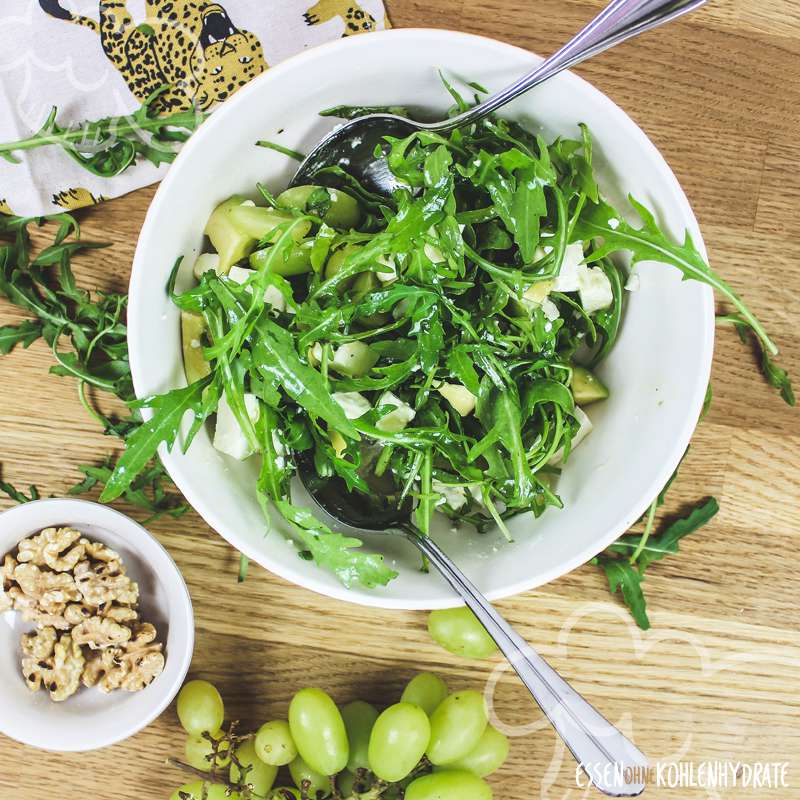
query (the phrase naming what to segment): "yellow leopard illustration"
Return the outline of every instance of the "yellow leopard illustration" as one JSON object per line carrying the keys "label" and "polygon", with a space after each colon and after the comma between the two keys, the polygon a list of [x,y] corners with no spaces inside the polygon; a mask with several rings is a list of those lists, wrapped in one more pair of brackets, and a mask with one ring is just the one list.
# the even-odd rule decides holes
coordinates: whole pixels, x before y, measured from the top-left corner
{"label": "yellow leopard illustration", "polygon": [[0,198],[0,214],[13,215],[14,212],[12,210],[5,198]]}
{"label": "yellow leopard illustration", "polygon": [[336,17],[340,17],[345,22],[345,30],[342,36],[348,36],[375,30],[377,26],[374,17],[356,2],[349,0],[320,0],[303,14],[307,25],[311,26],[326,22]]}
{"label": "yellow leopard illustration", "polygon": [[101,195],[95,196],[88,190],[84,188],[79,187],[75,188],[69,188],[53,194],[52,199],[53,203],[67,210],[73,210],[88,206],[97,204],[107,199]]}
{"label": "yellow leopard illustration", "polygon": [[170,87],[158,100],[163,111],[189,110],[194,107],[204,111],[223,100],[267,68],[261,43],[253,33],[235,27],[224,8],[217,3],[204,0],[146,0],[146,18],[137,24],[127,9],[127,0],[99,0],[99,20],[73,13],[61,5],[61,0],[38,0],[42,9],[50,15],[86,28],[99,35],[106,56],[121,74],[132,93],[142,101],[162,85]]}

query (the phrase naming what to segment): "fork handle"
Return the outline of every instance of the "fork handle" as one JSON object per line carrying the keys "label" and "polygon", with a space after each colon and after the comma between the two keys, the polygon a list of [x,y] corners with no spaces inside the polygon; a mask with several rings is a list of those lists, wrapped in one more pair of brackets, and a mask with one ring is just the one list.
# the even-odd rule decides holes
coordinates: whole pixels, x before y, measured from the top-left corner
{"label": "fork handle", "polygon": [[626,783],[626,768],[647,767],[647,760],[643,753],[578,693],[523,640],[435,542],[409,527],[402,532],[428,559],[473,612],[506,657],[580,765],[597,788],[607,795],[621,797],[638,796],[644,789],[643,768],[632,774],[639,778]]}
{"label": "fork handle", "polygon": [[420,126],[428,130],[447,131],[475,122],[493,112],[556,74],[646,31],[662,25],[704,5],[707,0],[612,0],[605,9],[559,50],[530,72],[504,89],[463,113],[443,121]]}

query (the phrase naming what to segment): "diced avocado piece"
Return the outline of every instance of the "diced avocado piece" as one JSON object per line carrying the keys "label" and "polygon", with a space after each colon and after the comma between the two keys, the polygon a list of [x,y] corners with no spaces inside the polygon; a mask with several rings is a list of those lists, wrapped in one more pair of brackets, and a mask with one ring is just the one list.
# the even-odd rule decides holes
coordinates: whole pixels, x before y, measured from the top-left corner
{"label": "diced avocado piece", "polygon": [[343,375],[354,378],[364,376],[378,360],[379,355],[373,352],[367,345],[360,341],[355,341],[341,345],[335,352],[330,364],[331,368]]}
{"label": "diced avocado piece", "polygon": [[257,271],[269,266],[272,273],[287,277],[302,274],[311,271],[311,252],[313,245],[313,240],[309,239],[301,241],[297,246],[292,246],[289,250],[277,255],[270,265],[269,260],[272,255],[272,246],[253,251],[249,258],[250,266]]}
{"label": "diced avocado piece", "polygon": [[210,271],[218,272],[220,260],[219,253],[201,253],[196,260],[193,269],[194,276],[199,280],[205,272]]}
{"label": "diced avocado piece", "polygon": [[[375,273],[371,271],[366,271],[357,275],[352,285],[353,295],[354,302],[358,302],[371,292],[378,288],[381,284]],[[377,312],[370,315],[359,315],[358,322],[365,327],[372,328],[379,327],[386,324],[391,320],[391,316],[387,313]]]}
{"label": "diced avocado piece", "polygon": [[278,206],[285,208],[317,215],[331,227],[349,230],[357,225],[361,218],[361,210],[357,200],[343,191],[315,185],[305,185],[290,188],[281,193],[276,200]]}
{"label": "diced avocado piece", "polygon": [[212,245],[219,255],[218,274],[226,275],[233,264],[245,257],[252,251],[257,242],[257,238],[245,232],[233,223],[232,216],[233,211],[239,208],[245,199],[239,195],[235,195],[216,207],[209,218],[204,232],[209,238]]}
{"label": "diced avocado piece", "polygon": [[477,399],[462,383],[451,383],[443,382],[437,388],[438,393],[448,401],[456,410],[462,416],[467,416],[473,412],[476,406]]}
{"label": "diced avocado piece", "polygon": [[[278,226],[294,219],[291,215],[271,208],[252,206],[246,206],[240,205],[230,210],[231,223],[245,234],[259,241],[269,234]],[[292,229],[292,236],[296,242],[300,240],[311,230],[311,223],[308,219],[297,223]],[[272,244],[279,239],[282,233],[278,231],[269,239]]]}
{"label": "diced avocado piece", "polygon": [[609,397],[609,390],[596,375],[586,368],[579,366],[574,366],[572,374],[571,387],[575,402],[580,405],[586,405]]}
{"label": "diced avocado piece", "polygon": [[[334,277],[341,269],[346,259],[360,247],[358,245],[348,244],[333,251],[329,256],[324,269],[324,275],[327,280]],[[347,288],[353,284],[355,278],[350,278],[338,286],[339,293],[343,293]]]}
{"label": "diced avocado piece", "polygon": [[204,358],[202,346],[202,338],[206,330],[205,320],[201,315],[189,312],[181,311],[181,318],[182,344],[184,366],[187,382],[191,384],[207,376],[211,370],[211,364]]}

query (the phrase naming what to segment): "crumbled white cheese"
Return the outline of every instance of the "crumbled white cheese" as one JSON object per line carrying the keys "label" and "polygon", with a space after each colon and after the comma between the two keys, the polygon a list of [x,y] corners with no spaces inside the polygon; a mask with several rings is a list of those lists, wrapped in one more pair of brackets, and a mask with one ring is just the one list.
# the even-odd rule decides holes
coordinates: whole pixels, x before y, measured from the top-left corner
{"label": "crumbled white cheese", "polygon": [[218,272],[220,258],[218,253],[203,253],[197,257],[193,267],[194,276],[199,280],[205,272],[210,271]]}
{"label": "crumbled white cheese", "polygon": [[[264,295],[264,300],[265,304],[270,305],[274,311],[285,311],[287,306],[285,297],[275,285],[271,285],[266,288]],[[254,270],[233,266],[226,277],[230,280],[238,284],[243,284],[255,274]],[[252,293],[252,287],[247,287],[247,290]]]}
{"label": "crumbled white cheese", "polygon": [[432,481],[432,490],[441,496],[436,505],[446,504],[452,509],[457,511],[467,503],[466,490],[464,486],[455,485],[444,483],[434,478]]}
{"label": "crumbled white cheese", "polygon": [[395,281],[397,278],[397,268],[395,258],[382,255],[377,258],[377,262],[386,267],[387,269],[383,271],[376,272],[376,275],[379,280],[384,283],[389,283]]}
{"label": "crumbled white cheese", "polygon": [[386,432],[397,432],[402,430],[416,417],[416,412],[406,403],[400,399],[390,391],[386,391],[381,396],[377,404],[379,406],[395,406],[395,408],[377,421],[376,426],[379,430]]}
{"label": "crumbled white cheese", "polygon": [[559,308],[549,298],[545,298],[542,302],[541,307],[546,319],[550,322],[554,321],[560,317]]}
{"label": "crumbled white cheese", "polygon": [[608,221],[608,225],[612,230],[616,230],[619,226],[620,224],[620,220],[616,218],[610,218]]}
{"label": "crumbled white cheese", "polygon": [[630,272],[624,287],[626,291],[635,292],[640,289],[640,277],[638,272],[634,270]]}
{"label": "crumbled white cheese", "polygon": [[577,267],[584,262],[583,242],[580,241],[567,245],[563,261],[558,275],[555,279],[553,287],[553,291],[566,292],[571,292],[578,291],[579,287],[578,272]]}
{"label": "crumbled white cheese", "polygon": [[336,392],[331,395],[334,400],[342,409],[347,419],[357,419],[370,411],[372,407],[368,399],[358,392]]}
{"label": "crumbled white cheese", "polygon": [[[228,402],[227,397],[223,395],[218,406],[216,426],[213,445],[216,449],[238,460],[243,460],[252,455],[253,451],[238,422]],[[255,395],[245,392],[244,397],[245,408],[249,417],[254,424],[258,421],[260,414],[260,408],[258,400]]]}
{"label": "crumbled white cheese", "polygon": [[257,205],[256,204],[253,200],[247,199],[240,204],[241,207],[254,207]]}
{"label": "crumbled white cheese", "polygon": [[611,306],[614,299],[611,284],[603,269],[599,267],[591,267],[581,264],[578,268],[578,288],[581,304],[587,314]]}

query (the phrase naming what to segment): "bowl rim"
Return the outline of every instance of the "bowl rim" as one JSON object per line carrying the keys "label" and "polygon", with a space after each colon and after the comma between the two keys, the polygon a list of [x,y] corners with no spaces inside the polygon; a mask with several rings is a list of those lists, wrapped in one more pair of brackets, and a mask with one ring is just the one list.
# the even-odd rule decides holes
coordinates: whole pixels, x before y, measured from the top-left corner
{"label": "bowl rim", "polygon": [[[143,254],[148,249],[153,221],[163,213],[164,198],[178,178],[180,167],[202,143],[235,116],[261,84],[281,79],[284,72],[343,48],[355,48],[383,38],[460,40],[465,46],[476,43],[519,54],[535,65],[545,59],[529,50],[491,37],[447,29],[427,28],[402,28],[371,32],[368,36],[346,37],[319,45],[294,55],[267,70],[239,90],[206,120],[183,147],[153,197],[140,232],[134,257],[129,288],[129,311],[128,346],[134,389],[138,398],[146,394],[143,384],[146,367],[138,342],[137,285],[145,280],[148,263]],[[676,438],[671,457],[666,459],[650,488],[621,520],[593,545],[578,552],[570,559],[531,580],[520,580],[486,592],[486,597],[493,601],[523,593],[563,576],[584,564],[616,540],[642,515],[673,473],[683,457],[699,420],[711,371],[714,346],[715,322],[714,293],[709,285],[697,283],[703,296],[704,338],[696,344],[700,353],[699,367],[688,414]],[[314,573],[292,568],[271,560],[269,556],[258,552],[234,532],[222,533],[226,523],[209,499],[193,491],[181,468],[179,448],[168,450],[162,443],[158,451],[166,469],[187,500],[213,530],[247,557],[287,581],[325,596],[362,606],[401,610],[429,610],[454,607],[464,604],[457,595],[439,600],[385,597],[378,592],[355,592],[339,584],[329,584],[317,579]],[[599,96],[611,111],[622,116],[630,124],[630,133],[671,181],[675,198],[687,220],[693,222],[698,233],[694,244],[707,261],[707,250],[696,218],[684,190],[661,153],[636,122],[618,105],[597,87],[568,69],[559,75],[560,79]],[[144,410],[143,415],[148,419],[151,412]]]}
{"label": "bowl rim", "polygon": [[[147,713],[120,727],[112,736],[98,737],[91,726],[81,725],[79,729],[80,718],[76,719],[76,729],[69,738],[46,731],[38,738],[14,729],[12,717],[3,715],[0,721],[0,732],[23,744],[52,752],[83,752],[100,749],[120,742],[134,735],[149,725],[170,705],[182,686],[190,666],[194,650],[195,630],[193,607],[190,594],[183,575],[171,555],[158,539],[139,523],[116,509],[91,501],[75,498],[54,498],[40,499],[15,506],[0,513],[0,533],[10,520],[23,525],[26,516],[37,520],[30,529],[32,533],[48,527],[48,523],[41,523],[42,518],[51,519],[50,525],[65,521],[63,517],[71,517],[74,524],[96,525],[110,530],[124,538],[126,544],[149,564],[174,599],[179,614],[169,613],[169,624],[182,632],[183,646],[178,653],[171,649],[166,663],[178,661],[177,670],[171,669],[173,680],[152,696],[156,701]],[[148,542],[144,547],[139,546],[140,541]]]}

